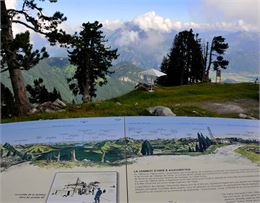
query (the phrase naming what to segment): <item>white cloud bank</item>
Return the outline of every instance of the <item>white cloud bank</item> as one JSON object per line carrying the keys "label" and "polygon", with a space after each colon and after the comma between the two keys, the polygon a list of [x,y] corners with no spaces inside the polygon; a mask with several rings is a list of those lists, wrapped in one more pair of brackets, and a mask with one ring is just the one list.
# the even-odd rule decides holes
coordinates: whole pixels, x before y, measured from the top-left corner
{"label": "white cloud bank", "polygon": [[15,9],[17,4],[16,0],[7,0],[5,1],[6,5],[6,8],[9,9]]}
{"label": "white cloud bank", "polygon": [[238,24],[242,27],[240,28],[249,29],[255,29],[260,26],[260,16],[259,12],[260,6],[260,1],[258,0],[207,0],[203,0],[202,2],[202,6],[204,13],[205,17],[209,18],[209,20],[216,21],[216,20],[220,21],[239,22],[243,22],[242,24],[240,23]]}
{"label": "white cloud bank", "polygon": [[146,31],[150,29],[152,29],[164,31],[168,32],[169,31],[172,29],[172,23],[170,19],[161,17],[162,16],[155,15],[157,14],[153,11],[149,12],[148,12],[141,16],[134,18],[133,23],[139,25],[140,27],[141,28]]}
{"label": "white cloud bank", "polygon": [[[233,19],[228,21],[217,21],[209,23],[186,22],[179,21],[168,19],[170,18],[165,18],[156,14],[155,11],[150,11],[142,15],[137,17],[133,19],[130,23],[137,25],[144,31],[155,30],[163,32],[169,32],[173,30],[180,30],[194,28],[192,29],[215,30],[239,31],[237,30],[246,31],[260,31],[257,23],[249,23],[248,24],[249,20],[244,20],[244,18]],[[113,21],[106,21],[103,23],[106,28],[111,30],[115,30],[122,27],[125,24],[119,20],[115,20]],[[257,22],[255,18],[255,20],[249,22]]]}
{"label": "white cloud bank", "polygon": [[133,31],[123,30],[120,34],[120,36],[115,42],[117,45],[122,46],[128,45],[133,43],[139,40],[138,32]]}
{"label": "white cloud bank", "polygon": [[111,21],[107,20],[103,22],[102,21],[103,26],[107,28],[107,29],[114,30],[118,29],[118,28],[122,27],[123,24],[124,23],[119,20],[113,20]]}

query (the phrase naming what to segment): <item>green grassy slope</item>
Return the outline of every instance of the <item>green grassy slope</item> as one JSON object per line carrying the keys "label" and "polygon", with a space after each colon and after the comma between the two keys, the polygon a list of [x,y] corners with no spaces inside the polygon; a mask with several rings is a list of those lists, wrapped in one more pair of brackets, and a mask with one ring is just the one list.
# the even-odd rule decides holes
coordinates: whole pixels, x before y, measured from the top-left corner
{"label": "green grassy slope", "polygon": [[87,104],[77,105],[69,105],[65,112],[55,113],[46,113],[36,114],[24,117],[16,118],[9,120],[4,120],[1,122],[8,122],[28,120],[65,118],[85,117],[104,116],[128,116],[149,115],[145,108],[160,105],[169,107],[178,116],[196,116],[219,117],[230,117],[237,118],[239,117],[238,113],[217,113],[214,108],[210,109],[205,109],[202,104],[205,103],[212,103],[216,102],[221,103],[239,101],[241,105],[245,107],[248,114],[256,118],[259,118],[259,110],[258,106],[259,98],[259,85],[244,83],[238,84],[202,84],[188,85],[176,87],[157,87],[154,92],[149,92],[142,90],[135,90],[123,96],[103,101],[99,101]]}
{"label": "green grassy slope", "polygon": [[[260,151],[260,149],[259,145],[254,144],[250,144],[250,145],[241,146],[234,151],[242,155],[243,156],[247,157],[249,159],[253,162],[259,165],[260,165],[260,157],[259,153],[254,152],[256,151]],[[254,149],[255,151],[253,151]]]}

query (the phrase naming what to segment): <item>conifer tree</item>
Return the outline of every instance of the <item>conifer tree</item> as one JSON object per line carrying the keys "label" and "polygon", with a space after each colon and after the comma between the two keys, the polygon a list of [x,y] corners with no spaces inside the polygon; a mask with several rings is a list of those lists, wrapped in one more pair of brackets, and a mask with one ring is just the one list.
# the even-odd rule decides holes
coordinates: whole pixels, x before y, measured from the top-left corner
{"label": "conifer tree", "polygon": [[[27,70],[34,66],[42,59],[48,56],[45,48],[38,50],[33,50],[32,44],[30,44],[30,36],[29,31],[17,34],[14,38],[13,33],[13,24],[18,24],[23,26],[27,29],[43,35],[50,41],[51,45],[53,45],[57,42],[65,43],[68,39],[64,31],[57,28],[59,24],[66,20],[62,13],[58,12],[54,13],[53,16],[49,16],[45,15],[42,8],[37,5],[36,0],[23,0],[23,3],[20,9],[7,9],[6,6],[5,0],[1,0],[1,68],[1,72],[8,71],[10,76],[13,91],[18,115],[22,115],[28,113],[31,108],[26,92],[24,81],[22,74],[22,70]],[[55,2],[55,0],[50,0],[50,2]]]}
{"label": "conifer tree", "polygon": [[26,87],[27,90],[30,94],[31,95],[29,99],[31,103],[41,104],[41,103],[49,101],[53,102],[54,101],[57,99],[63,100],[62,99],[60,94],[61,93],[57,91],[55,87],[52,92],[49,92],[43,83],[42,77],[38,79],[34,80],[34,86],[28,85]]}
{"label": "conifer tree", "polygon": [[[204,81],[208,81],[209,79],[209,71],[211,70],[212,64],[213,66],[213,70],[217,71],[218,70],[222,69],[226,69],[229,63],[229,61],[224,59],[223,56],[229,47],[228,43],[225,43],[225,38],[221,36],[217,36],[213,37],[210,48],[209,53],[208,52],[208,44],[207,42],[206,49],[204,55],[204,62],[206,67],[207,67],[204,74]],[[208,60],[208,65],[207,63]]]}
{"label": "conifer tree", "polygon": [[97,84],[101,86],[107,82],[106,75],[108,73],[112,73],[108,70],[112,65],[112,61],[118,57],[117,53],[117,49],[111,50],[110,51],[111,47],[107,46],[106,43],[105,37],[100,29],[102,28],[102,24],[97,21],[93,23],[83,23],[82,26],[83,30],[79,34],[75,34],[71,43],[73,49],[72,51],[68,51],[69,55],[69,59],[71,63],[77,67],[76,71],[73,77],[68,80],[70,89],[73,91],[74,95],[81,94],[82,96],[83,102],[87,102],[91,101],[92,97],[95,97],[96,87]]}
{"label": "conifer tree", "polygon": [[[160,69],[163,73],[167,73],[168,71],[169,63],[169,59],[168,55],[166,56],[164,56],[161,64]],[[167,80],[169,80],[169,77],[166,76],[168,75],[160,77],[156,80],[158,80],[158,84],[165,85],[169,84],[171,82]]]}
{"label": "conifer tree", "polygon": [[142,144],[141,151],[142,155],[153,155],[153,148],[149,141],[147,140],[145,140]]}
{"label": "conifer tree", "polygon": [[207,151],[206,150],[212,143],[212,141],[207,137],[206,137],[201,133],[197,133],[198,139],[198,146],[196,143],[196,152],[197,150],[201,152]]}
{"label": "conifer tree", "polygon": [[196,83],[202,81],[202,78],[205,67],[204,65],[202,51],[200,41],[198,38],[198,34],[194,35],[193,31],[192,30],[188,31],[183,31],[177,34],[174,39],[172,47],[169,54],[166,57],[165,56],[161,65],[161,71],[167,74],[167,76],[161,78],[159,82],[161,84],[172,86],[177,85],[181,85],[191,83]]}
{"label": "conifer tree", "polygon": [[1,83],[1,118],[5,118],[12,117],[15,113],[14,102],[14,98],[12,93],[9,88],[5,86],[5,85]]}
{"label": "conifer tree", "polygon": [[197,143],[196,143],[195,147],[195,151],[198,152],[199,152],[199,147]]}

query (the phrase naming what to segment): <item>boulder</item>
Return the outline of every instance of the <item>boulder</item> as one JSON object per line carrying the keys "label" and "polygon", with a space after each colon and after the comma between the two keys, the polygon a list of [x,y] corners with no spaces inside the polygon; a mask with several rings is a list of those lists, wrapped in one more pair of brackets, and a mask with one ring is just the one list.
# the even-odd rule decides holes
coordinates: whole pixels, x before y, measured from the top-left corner
{"label": "boulder", "polygon": [[239,116],[240,118],[247,119],[257,120],[257,118],[255,118],[246,114],[240,113]]}
{"label": "boulder", "polygon": [[53,102],[49,101],[43,103],[36,106],[34,106],[34,107],[31,111],[32,115],[33,113],[42,112],[46,112],[50,113],[55,112],[60,112],[64,111],[64,109],[67,105],[62,101],[58,99]]}
{"label": "boulder", "polygon": [[51,104],[60,108],[65,108],[67,106],[64,102],[59,99],[57,99]]}
{"label": "boulder", "polygon": [[173,113],[170,108],[162,106],[154,106],[156,107],[152,107],[145,109],[151,114],[157,116],[175,116],[177,115]]}

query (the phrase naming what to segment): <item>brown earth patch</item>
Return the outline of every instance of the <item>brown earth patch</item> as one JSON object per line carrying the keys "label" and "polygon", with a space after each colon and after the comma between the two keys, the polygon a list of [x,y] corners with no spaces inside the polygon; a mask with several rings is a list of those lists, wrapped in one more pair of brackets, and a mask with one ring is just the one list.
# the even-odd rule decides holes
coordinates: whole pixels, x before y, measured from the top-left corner
{"label": "brown earth patch", "polygon": [[201,104],[201,107],[207,110],[218,113],[219,114],[245,114],[249,116],[247,117],[252,117],[260,119],[259,118],[259,104],[257,100],[249,99],[238,99],[240,100],[236,100],[224,102],[205,102]]}

